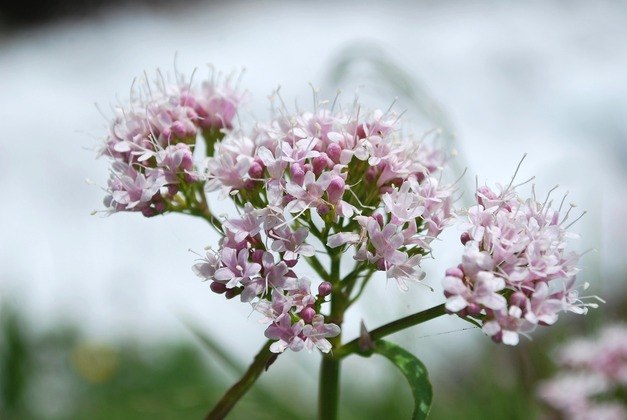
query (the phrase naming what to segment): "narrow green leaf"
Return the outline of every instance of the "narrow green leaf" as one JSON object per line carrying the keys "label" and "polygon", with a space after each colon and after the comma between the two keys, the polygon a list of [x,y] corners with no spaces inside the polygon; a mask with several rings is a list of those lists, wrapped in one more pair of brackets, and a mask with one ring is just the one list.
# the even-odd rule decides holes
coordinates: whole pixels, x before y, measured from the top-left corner
{"label": "narrow green leaf", "polygon": [[412,420],[419,420],[427,418],[431,408],[432,398],[432,388],[428,376],[427,370],[423,363],[412,354],[399,346],[383,340],[378,340],[374,352],[388,358],[401,372],[405,377],[409,384],[414,398],[414,410],[412,416]]}

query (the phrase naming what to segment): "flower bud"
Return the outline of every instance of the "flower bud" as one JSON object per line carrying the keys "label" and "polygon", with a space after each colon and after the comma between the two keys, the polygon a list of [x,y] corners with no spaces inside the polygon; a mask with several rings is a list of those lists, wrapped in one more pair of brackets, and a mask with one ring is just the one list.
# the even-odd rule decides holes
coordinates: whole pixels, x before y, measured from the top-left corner
{"label": "flower bud", "polygon": [[332,291],[332,285],[330,282],[324,281],[318,287],[318,295],[324,297],[330,295]]}
{"label": "flower bud", "polygon": [[316,314],[316,312],[313,308],[309,307],[305,307],[300,313],[300,317],[306,322],[304,323],[311,323],[311,322]]}
{"label": "flower bud", "polygon": [[520,292],[514,292],[509,299],[509,302],[511,306],[516,306],[522,309],[526,307],[527,301],[528,300],[524,293]]}
{"label": "flower bud", "polygon": [[320,203],[316,208],[317,211],[320,216],[323,217],[331,210],[329,205],[328,205],[325,203]]}
{"label": "flower bud", "polygon": [[252,258],[251,258],[254,263],[262,264],[263,254],[264,256],[264,250],[260,249],[255,249],[252,255]]}
{"label": "flower bud", "polygon": [[178,185],[174,184],[171,184],[167,186],[167,195],[168,197],[172,197],[178,193],[179,189]]}
{"label": "flower bud", "polygon": [[225,293],[227,290],[226,285],[222,283],[216,282],[215,281],[210,284],[210,288],[214,293],[221,294]]}
{"label": "flower bud", "polygon": [[376,179],[376,171],[374,167],[369,167],[367,171],[365,173],[365,179],[369,182],[374,182]]}
{"label": "flower bud", "polygon": [[294,182],[300,185],[302,185],[304,180],[305,172],[304,168],[303,167],[300,163],[296,162],[291,165],[290,170],[291,177]]}
{"label": "flower bud", "polygon": [[463,271],[457,267],[453,267],[446,270],[445,275],[448,276],[456,277],[462,279],[464,276]]}
{"label": "flower bud", "polygon": [[382,186],[379,190],[379,194],[382,195],[386,194],[387,193],[393,193],[394,189],[390,186],[385,185],[387,186]]}
{"label": "flower bud", "polygon": [[463,245],[464,245],[469,241],[471,240],[470,234],[467,232],[463,232],[460,237],[460,240]]}
{"label": "flower bud", "polygon": [[375,213],[377,214],[373,215],[374,219],[378,222],[382,229],[385,223],[384,222],[383,215],[380,213]]}
{"label": "flower bud", "polygon": [[345,183],[344,179],[337,175],[330,183],[327,189],[328,198],[330,202],[335,204],[339,202],[343,196],[345,187]]}
{"label": "flower bud", "polygon": [[263,177],[263,169],[262,165],[258,162],[257,161],[253,161],[249,169],[248,173],[250,177],[254,179],[258,179]]}
{"label": "flower bud", "polygon": [[327,167],[328,162],[325,154],[321,154],[313,159],[313,166],[312,164],[313,172],[317,175],[315,176],[319,176]]}
{"label": "flower bud", "polygon": [[159,201],[155,203],[154,204],[155,210],[157,214],[160,214],[166,211],[167,206],[165,202],[163,201]]}
{"label": "flower bud", "polygon": [[250,190],[254,189],[256,181],[252,180],[253,179],[249,179],[245,181],[243,189]]}
{"label": "flower bud", "polygon": [[150,207],[147,207],[143,209],[142,208],[141,212],[144,217],[152,217],[156,215],[157,213],[154,209]]}
{"label": "flower bud", "polygon": [[337,143],[330,143],[328,147],[326,152],[328,157],[336,164],[340,162],[340,157],[342,149],[341,148]]}
{"label": "flower bud", "polygon": [[475,303],[470,303],[467,307],[466,309],[468,314],[472,316],[476,316],[480,314],[482,308],[481,307],[481,306]]}
{"label": "flower bud", "polygon": [[236,289],[228,289],[225,291],[225,295],[226,299],[231,299],[238,295],[238,290]]}

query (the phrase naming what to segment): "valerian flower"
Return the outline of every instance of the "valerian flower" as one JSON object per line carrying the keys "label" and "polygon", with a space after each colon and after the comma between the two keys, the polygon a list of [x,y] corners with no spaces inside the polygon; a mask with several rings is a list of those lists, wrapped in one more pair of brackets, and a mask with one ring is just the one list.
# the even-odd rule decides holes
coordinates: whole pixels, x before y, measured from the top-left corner
{"label": "valerian flower", "polygon": [[564,223],[567,216],[560,221],[559,210],[552,209],[548,197],[542,204],[533,198],[525,199],[519,198],[512,184],[497,194],[485,186],[480,188],[476,192],[477,204],[467,210],[467,221],[461,239],[465,247],[461,264],[448,270],[443,281],[447,310],[463,317],[469,316],[482,322],[484,332],[497,342],[515,346],[519,341],[518,334],[527,334],[538,326],[553,325],[557,320],[560,312],[586,313],[588,307],[597,306],[592,303],[583,303],[578,296],[575,280],[579,255],[573,252],[566,252],[567,241],[570,235]]}
{"label": "valerian flower", "polygon": [[555,360],[560,368],[556,376],[541,383],[538,389],[538,395],[546,404],[558,411],[563,418],[582,420],[622,420],[627,418],[627,406],[620,396],[627,386],[627,326],[619,324],[604,327],[596,337],[574,339],[561,346],[556,353]]}

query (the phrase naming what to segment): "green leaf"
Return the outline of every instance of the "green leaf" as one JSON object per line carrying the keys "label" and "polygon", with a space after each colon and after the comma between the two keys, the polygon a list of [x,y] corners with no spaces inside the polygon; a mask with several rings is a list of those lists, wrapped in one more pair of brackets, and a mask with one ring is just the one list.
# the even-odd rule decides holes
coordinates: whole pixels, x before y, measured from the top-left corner
{"label": "green leaf", "polygon": [[414,410],[411,419],[418,420],[427,418],[431,408],[432,398],[432,388],[428,376],[427,370],[423,363],[412,354],[399,346],[387,341],[378,340],[374,352],[388,358],[401,372],[405,377],[409,384],[414,398]]}

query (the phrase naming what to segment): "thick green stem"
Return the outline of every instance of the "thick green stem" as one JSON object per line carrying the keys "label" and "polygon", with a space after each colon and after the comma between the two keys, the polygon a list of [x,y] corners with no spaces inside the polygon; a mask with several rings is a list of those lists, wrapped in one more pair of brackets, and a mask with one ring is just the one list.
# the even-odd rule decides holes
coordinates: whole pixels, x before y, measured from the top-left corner
{"label": "thick green stem", "polygon": [[[335,420],[338,416],[338,410],[340,391],[340,363],[342,362],[331,354],[324,354],[321,362],[319,388],[319,401],[318,414],[320,420]],[[327,280],[331,282],[333,286],[333,290],[331,296],[331,312],[328,320],[342,327],[344,313],[347,307],[347,300],[343,290],[340,278],[341,253],[331,254],[331,266],[330,275]],[[341,345],[341,334],[330,339],[333,349],[338,349]]]}
{"label": "thick green stem", "polygon": [[340,388],[340,365],[341,361],[327,355],[323,355],[320,369],[319,392],[319,397],[318,418],[321,420],[335,420],[338,416],[338,411]]}
{"label": "thick green stem", "polygon": [[252,386],[267,367],[272,358],[278,356],[269,350],[272,340],[266,342],[261,350],[255,357],[253,362],[241,379],[229,389],[206,417],[207,420],[214,420],[223,419],[243,396]]}
{"label": "thick green stem", "polygon": [[[374,342],[386,336],[402,330],[425,322],[446,314],[445,305],[443,304],[428,309],[405,317],[389,323],[375,329],[369,332],[370,339]],[[334,356],[339,359],[343,358],[353,353],[359,353],[366,352],[370,349],[361,349],[359,345],[359,337],[341,347],[335,352]]]}

